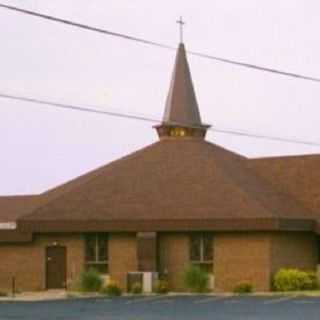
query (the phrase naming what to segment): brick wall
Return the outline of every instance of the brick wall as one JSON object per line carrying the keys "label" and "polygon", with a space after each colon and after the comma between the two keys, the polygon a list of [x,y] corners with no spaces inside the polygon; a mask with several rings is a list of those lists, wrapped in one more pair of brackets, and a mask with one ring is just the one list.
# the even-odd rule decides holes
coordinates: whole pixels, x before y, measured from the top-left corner
{"label": "brick wall", "polygon": [[254,232],[250,233],[216,233],[214,239],[214,264],[215,286],[216,291],[232,291],[235,285],[240,282],[245,281],[252,283],[255,291],[267,291],[271,289],[272,278],[276,271],[282,268],[297,268],[305,270],[316,271],[318,250],[317,237],[313,233],[297,232],[268,232],[262,233]]}
{"label": "brick wall", "polygon": [[28,244],[22,244],[12,245],[0,244],[0,291],[6,292],[11,290],[11,281],[12,277],[16,277],[16,288],[20,291],[31,291],[44,289],[45,284],[44,280],[45,274],[44,253],[36,246]]}
{"label": "brick wall", "polygon": [[297,268],[308,271],[316,271],[316,267],[318,258],[318,249],[317,236],[311,233],[301,232],[287,232],[285,233],[274,233],[272,236],[272,242],[271,269],[272,275],[277,272],[281,268]]}
{"label": "brick wall", "polygon": [[84,249],[82,236],[77,234],[71,234],[65,235],[61,234],[57,235],[47,234],[49,235],[36,235],[31,243],[21,244],[0,244],[0,291],[11,291],[11,280],[13,276],[16,278],[16,287],[18,291],[36,291],[45,289],[46,276],[45,272],[46,268],[46,263],[45,259],[46,253],[46,247],[51,245],[55,242],[60,245],[67,246],[67,280],[69,284],[78,277],[83,267],[84,257]]}
{"label": "brick wall", "polygon": [[[46,263],[45,258],[47,246],[53,245],[54,242],[67,247],[67,283],[70,288],[79,277],[79,276],[84,267],[84,254],[85,250],[83,236],[80,234],[43,234],[35,235],[32,243],[18,244],[0,244],[0,291],[11,291],[11,280],[14,275],[16,278],[16,288],[20,291],[34,291],[45,290],[46,282]],[[122,288],[126,291],[126,281],[127,273],[131,271],[137,271],[136,244],[136,238],[135,234],[122,234],[110,234],[109,241],[109,269],[111,278],[117,281]]]}
{"label": "brick wall", "polygon": [[[269,291],[273,273],[283,267],[293,267],[308,270],[316,270],[318,247],[316,236],[310,233],[298,232],[283,232],[279,233],[257,232],[248,233],[244,232],[223,233],[214,233],[214,265],[215,287],[216,291],[232,291],[235,285],[242,281],[247,281],[253,284],[255,291]],[[17,289],[21,291],[45,290],[45,248],[56,242],[67,247],[67,276],[69,284],[78,277],[84,266],[84,243],[82,234],[43,234],[34,236],[34,240],[30,243],[18,244],[0,244],[0,291],[7,291],[11,289],[11,278],[15,275]],[[183,272],[189,264],[189,237],[187,233],[159,233],[158,238],[158,267],[160,272],[168,271],[168,278],[170,289],[176,291],[184,291],[183,278]],[[138,270],[136,233],[111,233],[109,237],[109,271],[111,278],[118,282],[123,289],[127,290],[127,272]]]}
{"label": "brick wall", "polygon": [[111,279],[117,282],[123,290],[127,290],[127,272],[133,272],[138,270],[137,255],[137,250],[136,233],[130,233],[126,234],[124,233],[111,233],[109,236],[109,272]]}
{"label": "brick wall", "polygon": [[216,233],[214,239],[214,264],[215,286],[215,291],[232,291],[236,284],[243,281],[247,281],[251,283],[256,291],[268,291],[270,288],[270,235],[263,233],[242,233]]}
{"label": "brick wall", "polygon": [[183,233],[169,233],[165,234],[160,234],[158,238],[159,244],[158,246],[159,250],[159,270],[162,274],[166,269],[168,273],[168,278],[169,286],[170,290],[177,291],[185,291],[183,283],[183,273],[185,269],[189,263],[189,238],[187,234]]}

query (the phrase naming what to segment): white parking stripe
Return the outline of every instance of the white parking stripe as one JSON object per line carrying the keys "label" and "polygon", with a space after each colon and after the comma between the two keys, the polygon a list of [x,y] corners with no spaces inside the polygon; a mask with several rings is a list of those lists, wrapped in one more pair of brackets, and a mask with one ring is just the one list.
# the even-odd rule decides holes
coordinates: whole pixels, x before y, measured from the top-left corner
{"label": "white parking stripe", "polygon": [[223,302],[226,304],[230,303],[231,304],[240,303],[240,300],[227,300]]}
{"label": "white parking stripe", "polygon": [[269,300],[264,302],[264,304],[275,304],[291,300],[296,299],[296,296],[290,296],[288,297],[281,297],[277,299],[275,299]]}
{"label": "white parking stripe", "polygon": [[313,304],[317,302],[313,300],[297,300],[299,301],[295,301],[294,303],[299,304]]}
{"label": "white parking stripe", "polygon": [[134,298],[130,300],[129,300],[124,304],[132,304],[136,303],[152,301],[157,300],[161,300],[166,297],[164,296],[155,296],[151,297],[137,298]]}
{"label": "white parking stripe", "polygon": [[218,301],[227,299],[230,297],[222,296],[214,296],[216,297],[211,297],[198,300],[195,300],[193,303],[197,304],[208,303],[215,301]]}
{"label": "white parking stripe", "polygon": [[164,299],[162,300],[163,299],[160,300],[152,301],[152,304],[157,304],[166,303],[170,303],[174,301],[173,299]]}

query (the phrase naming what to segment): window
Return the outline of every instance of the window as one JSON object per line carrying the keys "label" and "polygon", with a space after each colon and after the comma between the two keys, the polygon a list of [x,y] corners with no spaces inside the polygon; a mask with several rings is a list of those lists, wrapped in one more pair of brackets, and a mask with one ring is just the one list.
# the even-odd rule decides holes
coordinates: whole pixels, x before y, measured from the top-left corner
{"label": "window", "polygon": [[186,130],[184,128],[174,127],[176,128],[172,128],[170,132],[170,136],[175,137],[184,137],[186,134]]}
{"label": "window", "polygon": [[108,235],[103,233],[98,234],[87,234],[85,237],[85,262],[87,268],[93,268],[102,273],[108,273]]}
{"label": "window", "polygon": [[213,258],[213,238],[211,234],[207,233],[196,233],[192,235],[191,234],[190,243],[190,258],[191,262],[199,264],[212,264]]}

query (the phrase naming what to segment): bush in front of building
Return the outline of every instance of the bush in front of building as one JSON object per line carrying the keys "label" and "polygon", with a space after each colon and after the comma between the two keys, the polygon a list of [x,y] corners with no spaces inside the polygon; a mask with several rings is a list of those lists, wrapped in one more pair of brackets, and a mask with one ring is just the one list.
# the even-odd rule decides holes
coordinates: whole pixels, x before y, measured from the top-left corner
{"label": "bush in front of building", "polygon": [[279,270],[274,277],[273,282],[273,289],[276,291],[290,291],[311,290],[315,290],[318,286],[316,274],[313,272],[307,272],[296,269],[284,269]]}
{"label": "bush in front of building", "polygon": [[237,294],[248,294],[253,292],[253,285],[248,282],[241,282],[234,287],[233,292]]}
{"label": "bush in front of building", "polygon": [[80,285],[80,290],[84,292],[99,292],[101,289],[103,284],[103,280],[98,271],[97,271],[93,268],[89,268],[91,269],[82,272],[80,276],[79,287]]}
{"label": "bush in front of building", "polygon": [[142,292],[142,284],[140,282],[136,282],[132,284],[130,292],[133,294],[141,294]]}
{"label": "bush in front of building", "polygon": [[118,286],[116,282],[112,281],[109,281],[109,282],[106,286],[101,289],[100,293],[109,296],[120,296],[122,295],[122,291],[120,287]]}
{"label": "bush in front of building", "polygon": [[186,269],[184,273],[184,283],[185,285],[190,291],[200,293],[207,292],[208,288],[209,276],[207,272],[203,270],[198,266],[194,265],[189,265]]}
{"label": "bush in front of building", "polygon": [[[318,273],[314,272],[311,271],[307,272],[309,280],[310,280],[310,290],[315,290],[319,289],[319,281],[317,275],[317,274]],[[307,288],[306,290],[308,290]]]}
{"label": "bush in front of building", "polygon": [[158,280],[155,285],[154,288],[154,292],[160,294],[164,294],[168,293],[169,289],[168,281],[164,280]]}

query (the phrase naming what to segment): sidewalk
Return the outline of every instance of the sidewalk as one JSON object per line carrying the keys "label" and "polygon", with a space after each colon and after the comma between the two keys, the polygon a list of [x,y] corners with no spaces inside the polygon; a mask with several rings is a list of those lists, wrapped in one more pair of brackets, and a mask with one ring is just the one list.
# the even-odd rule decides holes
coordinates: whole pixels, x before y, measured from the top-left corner
{"label": "sidewalk", "polygon": [[0,302],[11,301],[39,301],[58,300],[62,300],[68,298],[68,292],[64,290],[47,290],[49,291],[31,292],[26,292],[20,293],[15,295],[15,297],[9,295],[5,297],[0,297]]}
{"label": "sidewalk", "polygon": [[[13,301],[22,302],[50,301],[58,300],[75,299],[98,298],[107,298],[107,295],[102,295],[98,293],[86,293],[72,292],[64,290],[47,290],[49,291],[29,292],[25,292],[18,294],[14,297],[10,296],[4,297],[0,297],[0,302],[15,302]],[[206,293],[202,294],[192,293],[185,293],[181,292],[177,293],[173,292],[168,293],[167,296],[191,296],[195,295],[200,296],[208,296],[206,297],[215,296],[227,297],[238,296],[249,296],[253,297],[257,296],[264,297],[295,296],[316,297],[320,297],[320,291],[315,291],[286,292],[258,292],[250,294],[246,294],[242,295],[230,293]],[[127,297],[156,296],[156,294],[147,294],[139,295],[129,294],[125,294],[122,296]]]}

